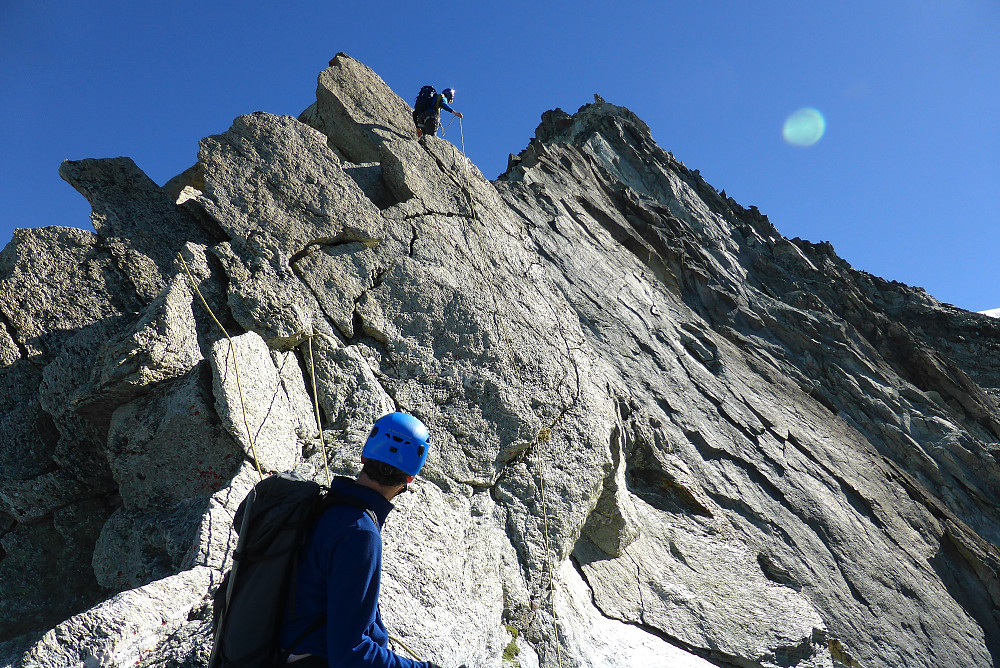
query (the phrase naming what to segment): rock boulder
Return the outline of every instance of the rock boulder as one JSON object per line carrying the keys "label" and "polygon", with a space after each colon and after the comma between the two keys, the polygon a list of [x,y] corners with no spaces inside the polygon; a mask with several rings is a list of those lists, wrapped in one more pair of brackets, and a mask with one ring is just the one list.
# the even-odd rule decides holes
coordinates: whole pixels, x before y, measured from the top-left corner
{"label": "rock boulder", "polygon": [[429,425],[435,442],[424,472],[390,517],[384,532],[383,614],[391,632],[419,655],[447,666],[732,666],[772,668],[994,666],[1000,656],[1000,466],[1000,321],[943,305],[922,291],[855,271],[826,244],[784,238],[763,214],[726,196],[653,142],[648,127],[629,110],[598,98],[575,113],[547,111],[531,141],[491,183],[451,143],[436,137],[414,138],[408,105],[366,66],[340,53],[320,75],[316,102],[298,118],[257,113],[237,118],[227,132],[202,140],[198,164],[159,189],[128,160],[67,162],[61,173],[93,203],[96,233],[60,228],[20,230],[0,256],[0,654],[11,666],[205,666],[210,648],[210,596],[232,559],[234,510],[260,474],[292,468],[313,479],[355,472],[370,422],[391,409],[411,412]]}

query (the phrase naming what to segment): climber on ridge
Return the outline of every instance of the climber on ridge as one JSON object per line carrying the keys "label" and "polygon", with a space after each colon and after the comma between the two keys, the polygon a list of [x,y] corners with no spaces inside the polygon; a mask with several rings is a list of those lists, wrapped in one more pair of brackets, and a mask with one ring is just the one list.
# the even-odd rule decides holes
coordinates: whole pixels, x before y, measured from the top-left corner
{"label": "climber on ridge", "polygon": [[455,92],[453,88],[446,88],[440,94],[431,86],[422,86],[414,105],[413,118],[418,139],[424,134],[435,136],[440,122],[440,113],[442,109],[451,113],[459,118],[463,118],[463,113],[454,110],[449,106],[454,100]]}
{"label": "climber on ridge", "polygon": [[430,435],[426,426],[414,416],[397,412],[383,416],[375,422],[362,451],[362,470],[355,481],[341,476],[332,481],[331,491],[359,499],[368,510],[346,505],[336,505],[325,511],[307,537],[299,561],[292,597],[294,608],[286,611],[281,637],[282,646],[290,656],[287,664],[296,668],[323,668],[338,666],[367,666],[387,668],[439,668],[434,664],[401,657],[387,648],[389,637],[378,610],[382,554],[381,529],[392,506],[391,499],[406,490],[424,465],[430,446]]}

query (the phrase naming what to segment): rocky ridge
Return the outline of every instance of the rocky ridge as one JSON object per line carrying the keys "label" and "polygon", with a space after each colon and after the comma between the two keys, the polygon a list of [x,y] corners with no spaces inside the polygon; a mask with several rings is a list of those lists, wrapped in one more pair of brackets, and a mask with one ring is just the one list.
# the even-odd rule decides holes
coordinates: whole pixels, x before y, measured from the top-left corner
{"label": "rocky ridge", "polygon": [[[923,291],[855,271],[826,244],[784,238],[758,210],[741,206],[653,143],[648,127],[628,110],[597,99],[574,114],[546,111],[532,141],[493,183],[443,138],[413,139],[408,106],[363,64],[340,53],[319,76],[316,102],[297,119],[257,113],[237,118],[228,132],[201,140],[198,164],[160,188],[126,158],[63,163],[60,174],[92,203],[94,232],[66,228],[20,229],[0,256],[0,619],[0,657],[17,666],[199,666],[208,660],[209,593],[231,558],[230,517],[258,473],[295,468],[323,482],[322,443],[334,473],[351,473],[372,419],[398,407],[427,421],[437,440],[422,481],[399,503],[386,528],[383,612],[391,631],[426,659],[475,666],[993,666],[1000,655],[1000,525],[997,454],[1000,443],[1000,322],[939,303]],[[315,387],[325,432],[321,441],[311,397]]]}

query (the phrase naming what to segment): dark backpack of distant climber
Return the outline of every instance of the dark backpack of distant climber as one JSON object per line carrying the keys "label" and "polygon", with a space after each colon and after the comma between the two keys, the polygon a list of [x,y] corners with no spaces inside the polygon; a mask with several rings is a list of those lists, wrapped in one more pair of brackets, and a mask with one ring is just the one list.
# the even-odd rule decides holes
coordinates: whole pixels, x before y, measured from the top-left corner
{"label": "dark backpack of distant climber", "polygon": [[449,106],[454,101],[455,93],[454,88],[447,88],[438,94],[433,86],[428,85],[422,87],[414,104],[413,118],[418,138],[425,134],[432,136],[436,135],[440,120],[441,109],[447,111],[459,118],[463,118],[462,113],[456,111]]}

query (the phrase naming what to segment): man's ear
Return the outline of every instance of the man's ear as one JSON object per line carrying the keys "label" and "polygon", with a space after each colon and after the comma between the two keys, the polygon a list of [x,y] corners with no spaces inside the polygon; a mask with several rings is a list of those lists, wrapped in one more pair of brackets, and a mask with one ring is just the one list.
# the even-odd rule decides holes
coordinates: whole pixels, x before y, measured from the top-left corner
{"label": "man's ear", "polygon": [[407,476],[407,484],[411,484],[414,482],[415,478],[415,476]]}

